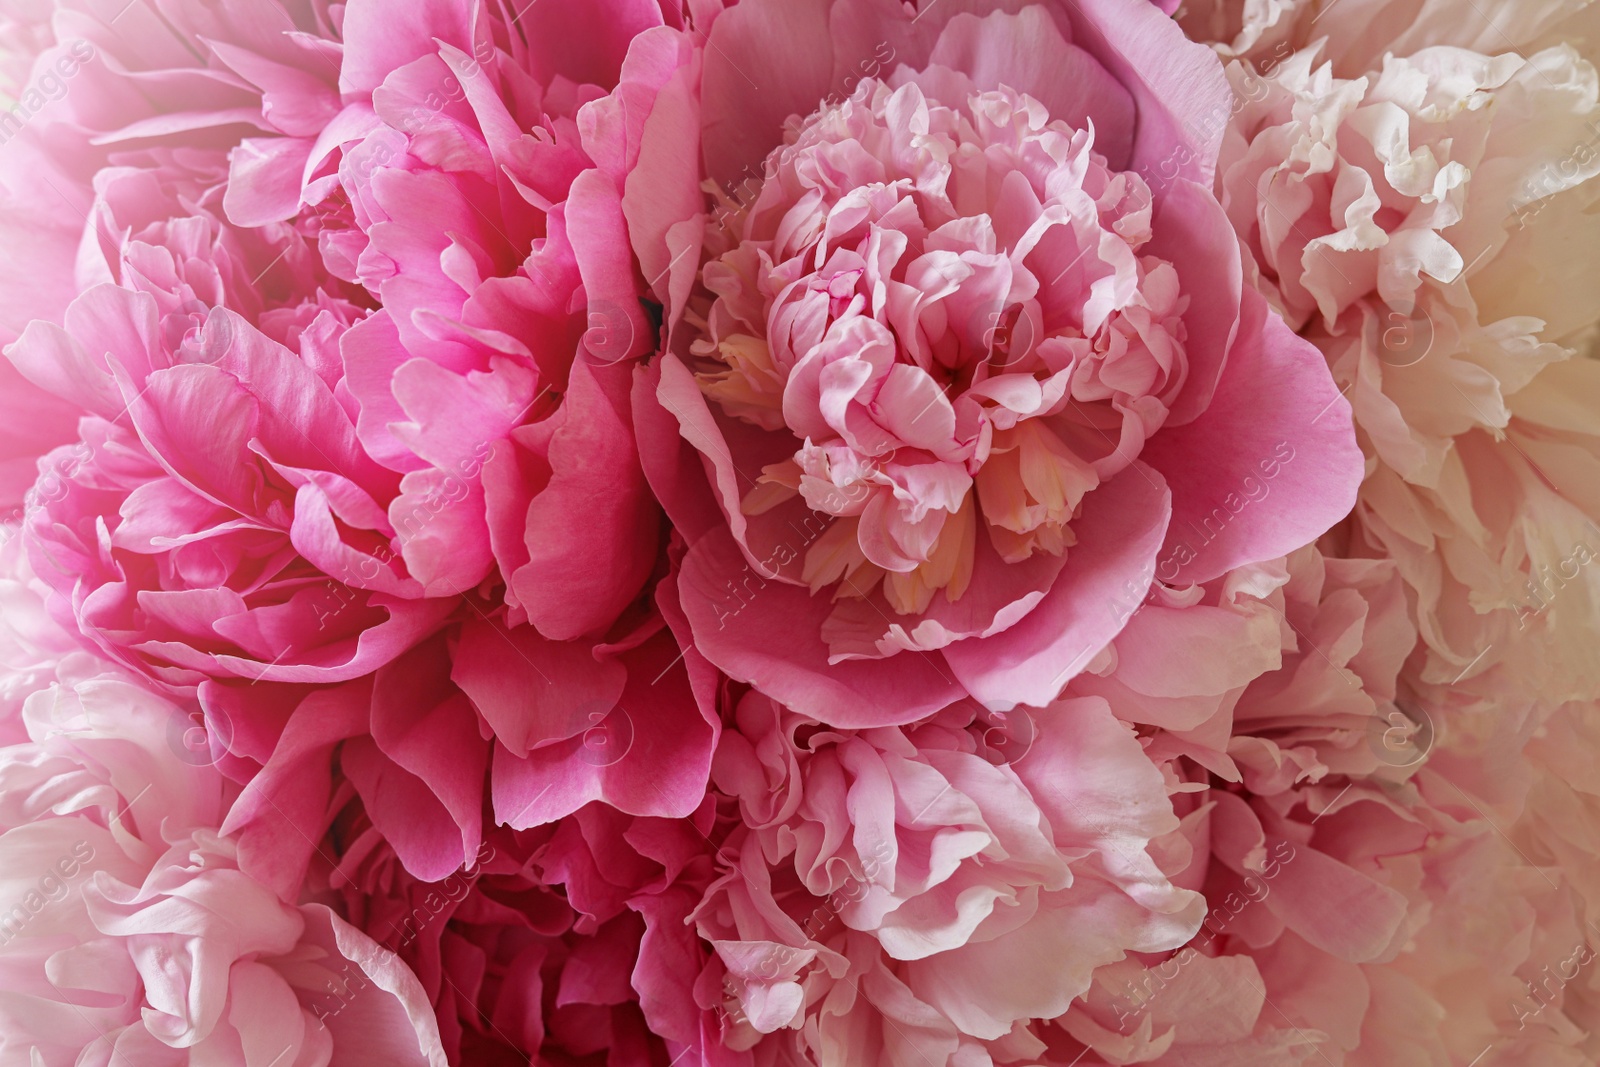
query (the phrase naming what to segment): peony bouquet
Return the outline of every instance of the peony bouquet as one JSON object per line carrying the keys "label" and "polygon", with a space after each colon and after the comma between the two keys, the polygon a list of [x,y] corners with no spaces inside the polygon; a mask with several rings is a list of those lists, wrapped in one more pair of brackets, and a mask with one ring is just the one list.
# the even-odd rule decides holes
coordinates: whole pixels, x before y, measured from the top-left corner
{"label": "peony bouquet", "polygon": [[705,0],[0,0],[0,1067],[1124,1067],[1586,1067],[1600,1059],[1600,96],[1600,0]]}

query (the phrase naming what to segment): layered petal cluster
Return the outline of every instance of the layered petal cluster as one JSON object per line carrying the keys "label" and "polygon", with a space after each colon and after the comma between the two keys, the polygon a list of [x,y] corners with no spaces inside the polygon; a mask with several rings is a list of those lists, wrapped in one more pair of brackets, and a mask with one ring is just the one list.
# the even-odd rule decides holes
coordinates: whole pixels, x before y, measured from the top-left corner
{"label": "layered petal cluster", "polygon": [[596,803],[553,825],[524,833],[500,832],[485,840],[471,864],[440,881],[420,882],[402,866],[362,811],[343,811],[338,827],[349,844],[327,877],[351,922],[411,965],[437,1014],[443,1045],[453,1063],[511,1062],[584,1063],[595,1057],[619,1067],[662,1067],[670,1062],[716,1062],[715,1031],[705,1033],[687,992],[700,973],[708,947],[697,943],[684,918],[711,877],[710,807],[685,820],[633,818]]}
{"label": "layered petal cluster", "polygon": [[1436,687],[1488,675],[1486,694],[1538,693],[1548,701],[1593,698],[1600,683],[1580,636],[1595,610],[1593,504],[1588,491],[1594,452],[1592,420],[1572,414],[1594,394],[1593,362],[1580,358],[1600,317],[1600,300],[1565,277],[1594,256],[1600,165],[1600,77],[1571,47],[1562,44],[1533,54],[1488,56],[1443,46],[1384,60],[1382,70],[1353,80],[1336,77],[1317,46],[1296,54],[1263,79],[1237,63],[1230,69],[1241,105],[1218,171],[1219,195],[1260,270],[1260,285],[1291,323],[1320,345],[1351,401],[1364,449],[1374,461],[1357,506],[1357,553],[1393,557],[1418,597],[1418,622],[1430,651],[1420,679]]}
{"label": "layered petal cluster", "polygon": [[653,571],[659,547],[658,511],[640,471],[627,405],[632,361],[654,345],[621,212],[622,188],[638,160],[640,126],[658,88],[682,63],[679,46],[654,0],[617,0],[599,7],[563,2],[527,6],[516,19],[499,3],[441,4],[438,19],[392,19],[388,4],[352,3],[344,21],[343,93],[370,102],[348,107],[337,126],[342,145],[337,169],[276,202],[241,206],[234,216],[281,215],[314,206],[323,257],[333,272],[363,286],[382,306],[343,342],[348,388],[360,407],[359,434],[368,453],[402,478],[390,508],[398,554],[429,595],[451,595],[473,587],[498,568],[509,619],[561,641],[601,635],[638,595]]}
{"label": "layered petal cluster", "polygon": [[423,988],[400,960],[320,904],[291,906],[238,869],[236,843],[216,830],[230,790],[213,766],[191,758],[178,739],[192,724],[188,714],[126,676],[103,668],[99,675],[39,690],[24,710],[30,741],[0,749],[0,859],[8,910],[0,916],[0,1056],[41,1065],[125,1062],[143,1064],[276,1062],[301,1066],[374,1062],[443,1067],[446,1061]]}
{"label": "layered petal cluster", "polygon": [[[1106,1063],[1382,1063],[1406,1030],[1380,1007],[1397,980],[1384,971],[1429,917],[1424,852],[1459,827],[1430,804],[1411,781],[1432,743],[1431,726],[1397,683],[1416,638],[1398,571],[1389,561],[1328,558],[1308,547],[1281,561],[1236,570],[1208,587],[1164,591],[1139,606],[1112,647],[1068,691],[1100,694],[1123,720],[1139,724],[1147,756],[1161,766],[1182,826],[1151,847],[1175,883],[1204,893],[1207,913],[1195,938],[1176,951],[1102,967],[1085,999],[1041,1031],[1062,1063],[1089,1047]],[[1342,1060],[1360,1046],[1369,1059]]]}
{"label": "layered petal cluster", "polygon": [[1600,1061],[1600,727],[1600,431],[1600,1],[1516,0],[12,0],[0,14],[0,768],[0,1061],[40,1067],[547,1064],[557,1067],[1392,1067],[1578,1067]]}
{"label": "layered petal cluster", "polygon": [[[699,127],[707,172],[726,204],[702,233],[666,193],[624,201],[642,263],[701,249],[700,280],[663,268],[671,349],[652,365],[636,396],[648,474],[688,544],[680,585],[696,644],[715,665],[808,716],[843,726],[910,722],[968,694],[993,710],[1048,703],[1119,628],[1104,599],[1155,578],[1195,582],[1310,541],[1344,512],[1359,474],[1343,406],[1318,356],[1242,285],[1235,238],[1209,188],[1228,92],[1216,61],[1147,3],[1034,5],[980,16],[944,6],[896,13],[854,0],[785,5],[755,0],[721,14],[701,52]],[[695,121],[666,95],[644,126],[644,156]],[[1270,501],[1246,506],[1246,482],[1275,481]],[[750,92],[742,63],[767,71],[766,87]]]}
{"label": "layered petal cluster", "polygon": [[[551,823],[597,800],[632,815],[682,817],[694,812],[703,800],[719,724],[700,709],[714,706],[714,683],[698,654],[683,649],[650,605],[619,622],[617,639],[594,646],[546,641],[527,626],[508,628],[491,606],[468,600],[451,623],[367,676],[306,694],[288,687],[276,705],[250,713],[233,703],[223,709],[262,766],[230,813],[227,827],[238,834],[250,868],[291,898],[318,857],[316,845],[355,790],[377,834],[416,880],[440,881],[474,860],[496,825],[520,829]],[[658,592],[660,610],[671,611],[671,583],[665,581]],[[265,737],[274,709],[284,724]],[[256,724],[252,738],[243,738],[247,723]]]}
{"label": "layered petal cluster", "polygon": [[[560,817],[599,797],[638,814],[686,814],[702,797],[716,731],[687,682],[704,661],[677,646],[652,592],[665,567],[659,511],[645,486],[629,424],[629,360],[650,342],[617,202],[652,86],[675,70],[677,46],[655,4],[627,6],[588,52],[551,46],[574,12],[554,3],[522,20],[465,4],[444,24],[392,25],[378,6],[217,14],[196,3],[155,26],[205,45],[200,58],[151,35],[148,18],[83,17],[94,59],[44,132],[74,138],[92,182],[74,270],[80,295],[60,314],[46,303],[8,351],[18,404],[61,435],[26,434],[15,464],[34,469],[26,502],[26,539],[57,616],[103,653],[205,708],[213,754],[236,780],[272,770],[232,817],[251,868],[291,901],[337,782],[356,782],[419,877],[439,878],[470,860],[482,839],[484,779],[493,776],[494,820],[525,826]],[[138,82],[151,99],[110,112],[88,78]]]}
{"label": "layered petal cluster", "polygon": [[[232,150],[243,144],[301,141],[308,147],[342,106],[337,89],[339,46],[327,3],[262,1],[246,10],[194,0],[152,5],[60,0],[55,3],[11,5],[8,17],[45,47],[26,70],[16,104],[0,115],[0,231],[8,247],[27,248],[28,255],[7,257],[0,274],[0,341],[10,343],[33,318],[60,323],[69,303],[87,287],[112,280],[143,289],[132,277],[149,270],[151,283],[167,289],[182,281],[197,290],[182,297],[192,314],[225,300],[208,276],[207,243],[236,310],[248,315],[294,288],[309,295],[305,275],[315,269],[305,247],[291,249],[283,226],[248,237],[220,238],[207,224],[222,215]],[[5,428],[0,433],[0,459],[28,465],[51,446],[73,439],[72,413],[58,399],[40,392],[7,368],[0,372]],[[0,506],[13,503],[8,477],[0,474]],[[123,245],[157,245],[134,252]]]}
{"label": "layered petal cluster", "polygon": [[1342,0],[1338,17],[1327,17],[1333,5],[1309,0],[1199,0],[1184,3],[1175,14],[1189,38],[1211,44],[1223,57],[1249,59],[1259,67],[1268,69],[1294,52],[1321,41],[1340,76],[1358,76],[1380,65],[1385,55],[1410,56],[1436,45],[1494,54],[1513,51],[1529,54],[1560,30],[1572,38],[1579,35],[1574,19],[1591,7],[1583,0],[1474,0],[1465,4],[1452,0]]}
{"label": "layered petal cluster", "polygon": [[105,284],[85,292],[68,310],[65,329],[37,320],[8,352],[19,371],[84,411],[79,440],[46,456],[25,523],[31,560],[67,621],[116,660],[180,691],[193,693],[205,682],[331,682],[368,674],[437,626],[453,605],[419,599],[415,581],[378,561],[383,511],[397,480],[361,452],[350,415],[317,369],[318,344],[343,327],[336,312],[324,311],[293,352],[227,309],[210,309],[197,332],[179,308],[165,311],[154,296]]}
{"label": "layered petal cluster", "polygon": [[716,950],[695,988],[697,1002],[719,1012],[723,1042],[747,1063],[975,1064],[1032,1062],[1046,1047],[1027,1028],[1031,1019],[1058,1015],[1088,989],[1093,969],[1137,953],[1173,949],[1194,935],[1204,906],[1198,894],[1171,884],[1149,850],[1151,842],[1180,828],[1158,773],[1129,729],[1097,698],[1072,699],[1008,720],[965,700],[914,726],[843,732],[822,727],[751,692],[737,704],[737,730],[724,733],[713,774],[719,793],[737,801],[738,821],[717,852],[728,866],[692,916],[701,937]]}

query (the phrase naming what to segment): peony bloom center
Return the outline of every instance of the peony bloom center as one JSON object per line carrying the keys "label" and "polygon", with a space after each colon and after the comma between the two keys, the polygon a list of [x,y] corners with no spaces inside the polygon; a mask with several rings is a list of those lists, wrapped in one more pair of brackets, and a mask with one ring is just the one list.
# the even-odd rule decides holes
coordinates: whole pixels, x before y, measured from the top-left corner
{"label": "peony bloom center", "polygon": [[729,415],[769,431],[787,431],[794,444],[741,498],[744,514],[755,516],[798,497],[832,522],[805,550],[802,577],[814,593],[832,586],[834,599],[869,597],[878,585],[889,607],[903,615],[923,614],[940,593],[951,604],[964,596],[982,553],[1012,565],[1039,555],[1061,561],[1075,541],[1072,524],[1086,495],[1137,458],[1145,440],[1161,426],[1186,377],[1184,297],[1173,264],[1141,250],[1151,241],[1152,191],[1137,174],[1112,170],[1093,149],[1094,132],[1054,121],[1036,99],[1008,90],[969,93],[961,109],[937,104],[923,92],[939,75],[937,68],[898,88],[869,78],[847,99],[813,113],[768,158],[756,195],[723,215],[703,277],[713,298],[693,351],[700,388]]}

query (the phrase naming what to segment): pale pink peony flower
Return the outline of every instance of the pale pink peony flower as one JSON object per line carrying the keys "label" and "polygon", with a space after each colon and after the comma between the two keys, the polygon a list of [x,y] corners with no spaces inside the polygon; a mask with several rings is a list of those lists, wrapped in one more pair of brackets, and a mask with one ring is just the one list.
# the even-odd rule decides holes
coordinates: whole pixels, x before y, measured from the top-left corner
{"label": "pale pink peony flower", "polygon": [[964,701],[913,727],[829,731],[751,692],[737,706],[738,731],[724,733],[713,774],[719,792],[738,800],[739,822],[717,852],[728,868],[694,913],[696,927],[716,951],[695,990],[698,1003],[719,1009],[725,1044],[761,1063],[882,1064],[1026,1062],[1044,1047],[1027,1029],[1030,1019],[1057,1015],[1087,989],[1092,970],[1134,951],[1173,949],[1194,934],[1203,901],[1168,882],[1146,847],[1179,827],[1159,776],[1131,733],[1099,699],[1068,700],[1012,721]]}
{"label": "pale pink peony flower", "polygon": [[1039,1033],[1051,1045],[1051,1063],[1066,1063],[1088,1047],[1106,1064],[1310,1063],[1326,1057],[1335,1064],[1363,1043],[1364,1016],[1374,996],[1370,971],[1393,960],[1427,916],[1421,853],[1448,825],[1406,784],[1432,743],[1425,719],[1396,683],[1417,638],[1397,568],[1388,561],[1333,559],[1308,546],[1279,561],[1242,568],[1202,588],[1164,589],[1138,606],[1118,639],[1067,691],[1099,695],[1122,719],[1139,724],[1146,756],[1160,765],[1183,825],[1150,846],[1175,884],[1204,892],[1207,914],[1194,939],[1174,952],[1104,967],[1081,1003]]}
{"label": "pale pink peony flower", "polygon": [[[1431,831],[1419,859],[1427,905],[1396,958],[1366,964],[1346,984],[1346,1003],[1366,1005],[1357,1029],[1325,1030],[1353,1065],[1397,1062],[1575,1064],[1591,1060],[1595,981],[1583,968],[1594,911],[1583,903],[1592,848],[1581,827],[1587,772],[1576,771],[1590,748],[1582,710],[1600,689],[1588,640],[1600,594],[1590,565],[1600,543],[1596,529],[1594,407],[1600,400],[1600,370],[1590,358],[1600,301],[1575,281],[1593,258],[1600,90],[1592,66],[1564,44],[1522,57],[1437,48],[1384,61],[1381,73],[1343,81],[1314,48],[1283,62],[1265,79],[1234,66],[1239,136],[1225,144],[1218,179],[1222,197],[1261,270],[1263,290],[1327,353],[1336,379],[1348,389],[1370,470],[1354,516],[1336,543],[1342,553],[1391,557],[1407,588],[1421,643],[1402,671],[1399,709],[1441,733],[1405,804]],[[1272,977],[1263,971],[1255,982],[1275,1004]]]}
{"label": "pale pink peony flower", "polygon": [[1176,16],[1190,39],[1210,44],[1225,58],[1245,58],[1264,71],[1293,52],[1322,40],[1339,75],[1353,78],[1381,65],[1384,55],[1408,56],[1430,47],[1445,46],[1494,54],[1513,50],[1527,53],[1588,5],[1581,0],[1330,0],[1185,0]]}
{"label": "pale pink peony flower", "polygon": [[1418,625],[1429,649],[1417,682],[1439,688],[1484,675],[1484,693],[1557,702],[1600,695],[1600,681],[1583,635],[1600,595],[1587,559],[1599,551],[1592,494],[1594,363],[1571,356],[1588,345],[1600,311],[1593,289],[1576,283],[1600,236],[1591,208],[1600,192],[1600,78],[1570,47],[1559,45],[1526,58],[1438,48],[1384,61],[1382,72],[1353,80],[1336,78],[1315,47],[1297,54],[1264,79],[1237,65],[1229,69],[1240,96],[1237,123],[1224,145],[1218,179],[1221,198],[1261,272],[1260,285],[1291,322],[1322,348],[1352,403],[1363,447],[1374,460],[1360,496],[1351,552],[1394,557],[1418,600]]}
{"label": "pale pink peony flower", "polygon": [[[688,181],[696,172],[667,147],[699,124],[709,179],[740,195],[704,233],[702,287],[691,291],[700,202],[689,187],[630,188],[625,200],[640,261],[659,276],[675,343],[649,370],[636,404],[648,474],[689,545],[680,586],[697,645],[713,663],[807,716],[845,726],[911,721],[968,694],[993,709],[1045,704],[1121,627],[1107,599],[1154,578],[1201,582],[1249,560],[1276,556],[1316,536],[1346,511],[1359,473],[1343,405],[1315,354],[1240,287],[1235,240],[1207,187],[1229,98],[1217,63],[1151,6],[1131,0],[1036,6],[979,17],[942,4],[894,11],[851,0],[785,5],[754,0],[719,15],[702,53],[700,114],[665,92],[645,128],[642,155]],[[1244,482],[1274,478],[1270,501],[1246,503]]]}
{"label": "pale pink peony flower", "polygon": [[213,767],[189,759],[173,743],[173,723],[187,721],[180,709],[116,672],[38,691],[24,711],[32,742],[0,749],[0,863],[9,909],[0,918],[0,1057],[50,1067],[83,1064],[268,1063],[312,1067],[375,1062],[443,1067],[446,1061],[423,988],[400,960],[321,905],[291,906],[238,869],[235,841],[216,832],[231,789]]}
{"label": "pale pink peony flower", "polygon": [[0,744],[24,743],[29,739],[21,713],[27,698],[57,682],[68,683],[104,672],[104,662],[82,648],[75,634],[63,628],[47,609],[48,589],[33,575],[18,529],[8,524],[0,527]]}

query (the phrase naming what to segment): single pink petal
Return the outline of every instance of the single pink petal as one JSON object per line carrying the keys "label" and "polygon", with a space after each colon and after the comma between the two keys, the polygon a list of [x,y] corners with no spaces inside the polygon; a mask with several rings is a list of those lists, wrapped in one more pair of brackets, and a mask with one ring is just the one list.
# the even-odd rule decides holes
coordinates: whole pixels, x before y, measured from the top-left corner
{"label": "single pink petal", "polygon": [[1339,394],[1319,350],[1295,336],[1253,291],[1246,293],[1238,337],[1209,408],[1191,424],[1165,429],[1147,444],[1144,457],[1172,486],[1173,518],[1156,576],[1168,584],[1206,582],[1241,564],[1271,559],[1312,541],[1351,511],[1364,469],[1347,402]]}
{"label": "single pink petal", "polygon": [[1118,606],[1141,602],[1154,577],[1156,554],[1167,525],[1171,496],[1163,477],[1138,461],[1085,497],[1081,514],[1074,524],[1079,543],[1067,550],[1066,563],[1043,600],[1016,625],[987,640],[959,642],[946,648],[944,656],[967,692],[993,710],[1006,711],[1018,705],[1044,706],[1056,697],[1067,682],[1121,631],[1132,611]]}

